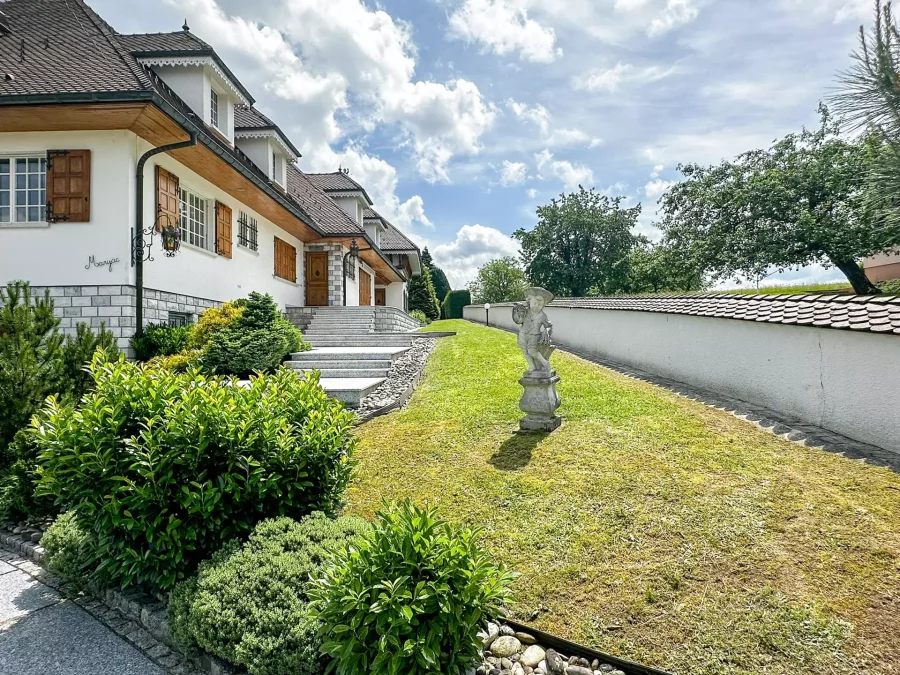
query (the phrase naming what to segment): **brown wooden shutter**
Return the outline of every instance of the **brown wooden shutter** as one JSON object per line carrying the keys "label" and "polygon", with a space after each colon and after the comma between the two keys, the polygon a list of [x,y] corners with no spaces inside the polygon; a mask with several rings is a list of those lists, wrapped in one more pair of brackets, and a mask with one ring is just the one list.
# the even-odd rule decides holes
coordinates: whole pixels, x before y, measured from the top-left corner
{"label": "brown wooden shutter", "polygon": [[90,218],[91,150],[50,150],[47,154],[47,171],[46,182],[48,211],[47,216],[49,222],[89,222]]}
{"label": "brown wooden shutter", "polygon": [[275,246],[274,260],[275,264],[275,268],[274,272],[276,276],[296,283],[296,248],[275,236],[274,240]]}
{"label": "brown wooden shutter", "polygon": [[232,258],[232,209],[229,207],[217,201],[215,205],[216,221],[216,252],[221,256],[228,258]]}
{"label": "brown wooden shutter", "polygon": [[170,223],[179,228],[179,181],[178,177],[157,165],[156,178],[156,230],[160,231],[164,226]]}

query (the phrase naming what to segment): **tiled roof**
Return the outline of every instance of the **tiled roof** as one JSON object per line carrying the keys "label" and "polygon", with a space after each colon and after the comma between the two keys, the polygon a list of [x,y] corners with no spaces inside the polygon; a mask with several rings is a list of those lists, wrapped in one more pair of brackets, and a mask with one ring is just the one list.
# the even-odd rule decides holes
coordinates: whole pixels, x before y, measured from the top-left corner
{"label": "tiled roof", "polygon": [[234,125],[235,129],[256,129],[277,128],[276,124],[262,113],[255,108],[237,104],[234,108]]}
{"label": "tiled roof", "polygon": [[169,33],[158,33],[122,35],[118,36],[122,44],[132,53],[158,53],[181,52],[198,52],[213,53],[213,49],[210,45],[188,31],[183,30]]}
{"label": "tiled roof", "polygon": [[9,0],[0,4],[0,10],[6,15],[11,33],[0,36],[0,95],[25,95],[129,92],[146,91],[151,88],[149,79],[143,70],[119,43],[113,29],[80,0]]}
{"label": "tiled roof", "polygon": [[255,108],[237,104],[234,108],[234,124],[235,132],[258,129],[273,130],[279,137],[284,144],[293,154],[297,158],[301,157],[301,153],[293,144],[290,140],[272,120]]}
{"label": "tiled roof", "polygon": [[317,223],[325,235],[356,235],[363,234],[365,230],[353,220],[329,197],[316,186],[309,178],[310,174],[304,174],[291,163],[287,170],[287,191],[289,196],[301,206]]}
{"label": "tiled roof", "polygon": [[364,220],[370,220],[368,219],[376,220],[380,220],[383,222],[385,222],[383,218],[379,214],[369,207],[366,207],[363,212]]}
{"label": "tiled roof", "polygon": [[351,192],[358,191],[363,194],[367,202],[371,205],[372,201],[363,187],[348,175],[339,171],[339,172],[319,174],[313,173],[307,175],[313,183],[322,190],[326,192]]}
{"label": "tiled roof", "polygon": [[382,234],[380,240],[380,248],[386,252],[418,250],[418,247],[393,225],[385,220],[386,230]]}
{"label": "tiled roof", "polygon": [[900,296],[861,296],[838,294],[782,295],[746,295],[717,293],[700,295],[569,298],[557,298],[549,306],[591,309],[659,312],[793,325],[802,325],[900,335]]}

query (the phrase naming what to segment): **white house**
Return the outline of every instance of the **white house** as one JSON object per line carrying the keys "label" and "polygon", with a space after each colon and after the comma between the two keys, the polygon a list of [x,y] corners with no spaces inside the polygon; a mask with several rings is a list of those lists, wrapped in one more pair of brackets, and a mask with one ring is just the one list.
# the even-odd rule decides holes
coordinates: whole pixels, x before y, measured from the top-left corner
{"label": "white house", "polygon": [[[50,289],[66,330],[80,322],[105,323],[119,338],[123,348],[136,329],[138,294],[144,323],[191,321],[203,308],[256,291],[270,293],[281,306],[384,305],[406,310],[406,281],[422,271],[419,250],[393,226],[375,213],[366,191],[345,173],[305,174],[295,166],[300,153],[278,126],[254,107],[252,96],[210,46],[185,29],[173,33],[119,35],[81,0],[9,0],[0,4],[0,283],[20,278]],[[170,258],[162,249],[162,233],[169,225],[180,233],[180,249]],[[146,250],[134,251],[135,234],[143,231]]]}

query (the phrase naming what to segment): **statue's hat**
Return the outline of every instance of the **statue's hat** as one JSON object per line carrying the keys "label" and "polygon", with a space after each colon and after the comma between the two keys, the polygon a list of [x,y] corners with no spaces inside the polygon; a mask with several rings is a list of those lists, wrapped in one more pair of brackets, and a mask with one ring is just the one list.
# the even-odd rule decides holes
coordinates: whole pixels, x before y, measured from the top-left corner
{"label": "statue's hat", "polygon": [[525,294],[526,298],[534,296],[541,297],[544,301],[545,305],[550,303],[554,299],[554,295],[550,292],[543,288],[537,287],[531,287],[525,290]]}

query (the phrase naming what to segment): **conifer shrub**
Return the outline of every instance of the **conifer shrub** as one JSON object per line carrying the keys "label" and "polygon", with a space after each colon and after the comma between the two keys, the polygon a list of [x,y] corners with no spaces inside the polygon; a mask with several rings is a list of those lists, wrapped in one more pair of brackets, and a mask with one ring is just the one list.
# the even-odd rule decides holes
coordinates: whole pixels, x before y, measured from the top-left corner
{"label": "conifer shrub", "polygon": [[202,365],[217,374],[244,376],[257,372],[269,372],[278,367],[291,352],[306,351],[312,348],[303,341],[300,331],[284,318],[271,296],[252,292],[239,316],[233,323],[212,334],[202,359]]}
{"label": "conifer shrub", "polygon": [[249,675],[318,675],[325,671],[321,648],[320,625],[311,615],[307,593],[311,576],[318,574],[332,552],[356,541],[371,529],[365,521],[350,516],[334,520],[316,512],[298,522],[286,517],[262,521],[243,545],[233,541],[199,567],[197,575],[179,584],[173,591],[168,608],[173,636],[185,652],[194,653],[201,649],[247,669]]}
{"label": "conifer shrub", "polygon": [[315,510],[333,514],[340,507],[351,472],[354,415],[323,391],[316,376],[304,378],[286,367],[268,377],[254,377],[246,387],[233,379],[204,375],[196,369],[182,374],[119,359],[112,363],[95,356],[90,369],[96,386],[76,407],[52,398],[32,423],[32,436],[39,448],[40,494],[52,495],[58,505],[71,509],[96,538],[98,563],[91,573],[101,585],[141,586],[165,592],[194,571],[199,563],[232,539],[246,537],[260,520],[281,515],[299,518]]}

